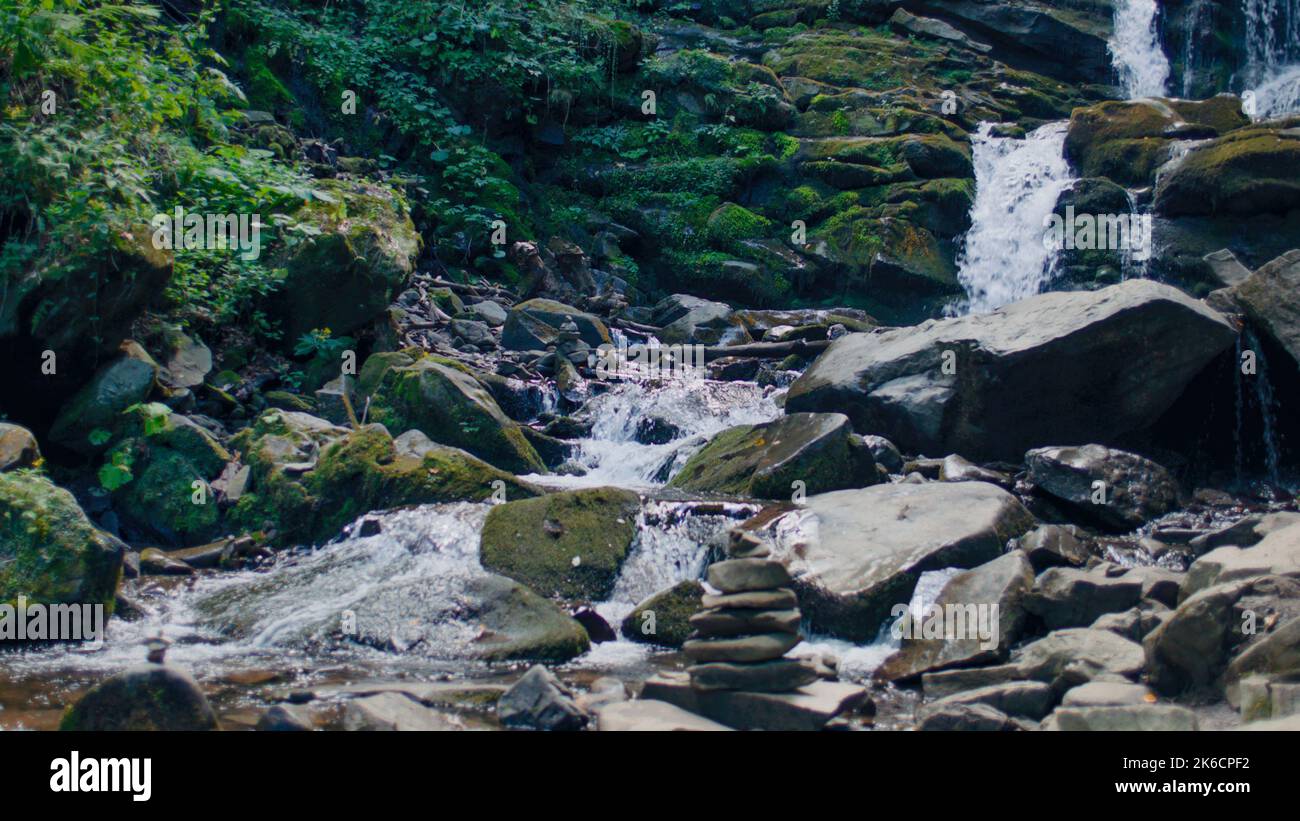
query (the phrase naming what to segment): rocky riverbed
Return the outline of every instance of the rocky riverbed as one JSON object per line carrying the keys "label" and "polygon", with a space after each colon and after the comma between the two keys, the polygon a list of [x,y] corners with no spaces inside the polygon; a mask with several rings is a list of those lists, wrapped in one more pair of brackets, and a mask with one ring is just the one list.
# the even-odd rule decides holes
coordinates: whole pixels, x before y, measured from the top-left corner
{"label": "rocky riverbed", "polygon": [[[611,15],[580,59],[600,65],[608,96],[652,88],[660,113],[552,96],[521,125],[486,94],[451,107],[484,119],[482,185],[509,231],[490,241],[455,207],[397,168],[370,130],[327,141],[308,136],[305,64],[282,66],[258,44],[239,61],[270,111],[244,105],[231,117],[226,153],[268,152],[313,180],[268,251],[277,275],[232,315],[160,291],[196,277],[193,259],[122,241],[70,277],[30,274],[0,311],[0,340],[22,366],[0,408],[0,727],[9,729],[444,730],[1150,730],[1295,728],[1300,714],[1300,531],[1293,404],[1300,399],[1300,114],[1284,89],[1296,55],[1245,13],[1213,12],[1229,40],[1207,41],[1200,4],[890,2],[755,0]],[[1044,225],[1078,215],[1119,214],[1151,227],[1147,249],[1042,244]],[[101,605],[107,628],[100,641],[70,641],[20,619],[26,606]],[[1280,2],[1273,28],[1300,25],[1300,6]],[[277,70],[293,81],[266,97]]]}

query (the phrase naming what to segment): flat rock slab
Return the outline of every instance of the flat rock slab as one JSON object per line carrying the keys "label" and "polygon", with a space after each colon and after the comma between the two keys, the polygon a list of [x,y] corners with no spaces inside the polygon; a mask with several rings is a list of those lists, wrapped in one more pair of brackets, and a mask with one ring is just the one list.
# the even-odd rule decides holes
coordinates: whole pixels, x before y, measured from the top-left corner
{"label": "flat rock slab", "polygon": [[745,558],[716,562],[708,567],[708,581],[710,585],[725,594],[730,594],[786,588],[790,583],[790,578],[784,565],[777,561],[757,558]]}
{"label": "flat rock slab", "polygon": [[344,709],[343,728],[350,731],[451,731],[464,729],[463,725],[453,718],[426,707],[405,695],[392,691],[349,701]]}
{"label": "flat rock slab", "polygon": [[791,589],[779,589],[775,590],[755,591],[741,593],[717,595],[707,593],[702,596],[701,604],[704,608],[767,609],[788,609],[796,606],[798,602],[796,594]]}
{"label": "flat rock slab", "polygon": [[1147,704],[1153,698],[1153,694],[1143,685],[1134,683],[1111,681],[1091,681],[1067,691],[1062,700],[1062,707],[1136,706]]}
{"label": "flat rock slab", "polygon": [[816,680],[818,676],[816,668],[809,662],[799,659],[778,658],[772,660],[741,664],[726,662],[707,662],[694,664],[686,670],[694,688],[699,691],[737,690],[755,692],[790,692]]}
{"label": "flat rock slab", "polygon": [[756,635],[725,638],[698,639],[685,642],[683,648],[687,656],[697,662],[738,662],[742,663],[768,661],[780,658],[802,640],[797,634],[785,633],[766,633]]}
{"label": "flat rock slab", "polygon": [[1194,731],[1200,729],[1195,713],[1185,707],[1165,704],[1161,705],[1129,706],[1060,707],[1043,722],[1042,729],[1068,731]]}
{"label": "flat rock slab", "polygon": [[735,729],[752,730],[819,730],[834,717],[855,712],[870,702],[866,688],[847,683],[818,680],[789,693],[761,693],[737,691],[699,692],[693,689],[686,674],[662,673],[646,681],[641,698],[666,701],[692,713],[705,716]]}
{"label": "flat rock slab", "polygon": [[999,558],[1007,541],[1023,534],[1034,524],[1034,518],[1015,497],[995,485],[981,482],[894,484],[808,496],[806,506],[777,518],[771,528],[778,536],[775,556],[785,562],[794,579],[800,608],[814,630],[854,641],[871,641],[891,614],[893,605],[907,600],[923,572],[953,567],[972,568]]}
{"label": "flat rock slab", "polygon": [[802,613],[796,609],[774,610],[764,610],[733,608],[713,608],[701,611],[690,617],[689,622],[702,636],[735,636],[748,634],[774,632],[798,633]]}
{"label": "flat rock slab", "polygon": [[604,731],[732,731],[729,727],[683,709],[665,701],[650,699],[640,699],[604,705],[597,710],[597,729]]}

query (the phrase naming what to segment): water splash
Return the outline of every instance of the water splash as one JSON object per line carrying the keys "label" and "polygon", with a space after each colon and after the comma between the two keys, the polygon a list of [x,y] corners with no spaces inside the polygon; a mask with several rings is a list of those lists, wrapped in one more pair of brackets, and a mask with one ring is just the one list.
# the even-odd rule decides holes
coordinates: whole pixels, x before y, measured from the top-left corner
{"label": "water splash", "polygon": [[1157,24],[1158,4],[1153,0],[1116,0],[1114,6],[1113,33],[1108,45],[1114,67],[1128,99],[1165,95],[1170,74],[1170,64],[1161,46]]}
{"label": "water splash", "polygon": [[1068,122],[1053,122],[1036,129],[1024,139],[992,136],[992,123],[982,123],[972,141],[976,180],[976,196],[971,212],[972,224],[958,259],[959,279],[967,292],[967,312],[983,313],[1039,293],[1051,278],[1057,255],[1045,241],[1045,224],[1060,196],[1074,181],[1063,151]]}
{"label": "water splash", "polygon": [[1293,65],[1280,70],[1275,76],[1251,90],[1254,96],[1252,119],[1259,121],[1281,117],[1289,114],[1300,113],[1300,65]]}
{"label": "water splash", "polygon": [[583,476],[532,475],[529,480],[558,487],[588,487],[610,485],[633,488],[647,488],[665,483],[710,436],[732,426],[769,422],[782,414],[775,400],[781,391],[747,382],[723,382],[701,379],[665,379],[622,382],[588,401],[581,413],[595,421],[589,438],[578,440],[579,450],[573,459],[587,471]]}

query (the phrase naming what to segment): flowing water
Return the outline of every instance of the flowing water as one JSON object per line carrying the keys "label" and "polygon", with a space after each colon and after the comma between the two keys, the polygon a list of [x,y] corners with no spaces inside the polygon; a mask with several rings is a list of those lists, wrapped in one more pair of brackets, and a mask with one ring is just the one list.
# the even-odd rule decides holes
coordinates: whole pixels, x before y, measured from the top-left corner
{"label": "flowing water", "polygon": [[1158,6],[1155,0],[1116,0],[1114,9],[1113,34],[1109,44],[1112,61],[1127,99],[1162,96],[1166,93],[1170,70],[1170,64],[1161,47],[1157,25]]}
{"label": "flowing water", "polygon": [[1063,151],[1068,122],[1045,124],[1022,139],[992,136],[992,123],[982,123],[972,141],[976,180],[976,198],[971,210],[971,225],[958,258],[958,276],[967,294],[966,310],[979,314],[1037,294],[1050,279],[1056,255],[1045,240],[1046,222],[1061,195],[1074,181]]}

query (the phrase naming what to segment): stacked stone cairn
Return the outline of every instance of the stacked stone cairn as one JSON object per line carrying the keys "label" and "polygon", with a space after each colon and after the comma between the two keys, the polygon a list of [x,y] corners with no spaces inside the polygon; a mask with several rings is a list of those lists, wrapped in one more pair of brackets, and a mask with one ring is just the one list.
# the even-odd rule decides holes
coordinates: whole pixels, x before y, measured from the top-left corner
{"label": "stacked stone cairn", "polygon": [[726,560],[712,564],[708,570],[708,584],[722,593],[702,596],[703,609],[689,619],[695,631],[682,648],[694,664],[688,668],[692,688],[698,691],[734,690],[775,693],[793,691],[818,679],[816,668],[805,660],[784,657],[786,653],[800,642],[799,629],[801,618],[789,576],[783,564],[770,558],[769,548],[754,534],[738,530],[732,531]]}

